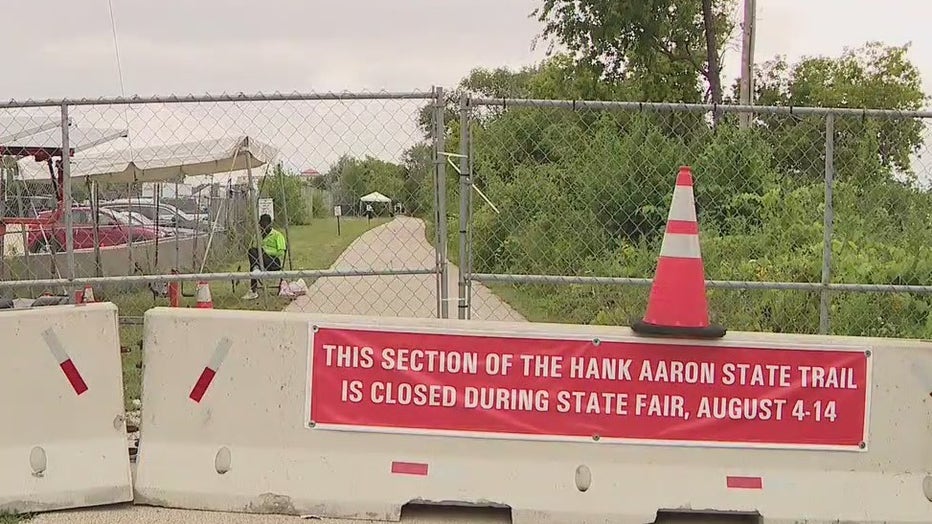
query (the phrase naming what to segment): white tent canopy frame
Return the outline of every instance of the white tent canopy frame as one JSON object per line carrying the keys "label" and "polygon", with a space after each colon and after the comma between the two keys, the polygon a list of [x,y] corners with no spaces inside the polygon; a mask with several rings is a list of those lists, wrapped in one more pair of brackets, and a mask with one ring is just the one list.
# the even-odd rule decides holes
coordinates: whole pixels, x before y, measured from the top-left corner
{"label": "white tent canopy frame", "polygon": [[[240,135],[213,139],[122,150],[111,153],[98,155],[76,155],[70,159],[70,174],[72,179],[83,179],[85,183],[181,183],[188,177],[209,176],[246,170],[251,175],[251,170],[272,163],[279,153],[276,148],[245,135]],[[48,174],[34,168],[36,162],[29,162],[28,158],[20,160],[20,174],[23,181],[37,181],[46,179]],[[212,225],[206,249],[210,249],[216,225],[216,220]],[[257,205],[256,199],[252,197],[253,205]]]}
{"label": "white tent canopy frame", "polygon": [[278,153],[277,149],[247,136],[239,136],[217,139],[124,150],[113,154],[75,158],[72,165],[72,177],[86,177],[92,181],[115,183],[161,182],[183,182],[185,178],[233,172],[260,167],[273,161]]}
{"label": "white tent canopy frame", "polygon": [[[101,155],[75,155],[70,161],[72,179],[84,178],[91,182],[114,183],[155,183],[182,182],[188,177],[205,176],[242,171],[248,168],[257,168],[274,161],[278,154],[277,149],[247,136],[236,136],[223,138],[123,150]],[[37,170],[28,164],[35,164],[28,158],[20,160],[22,180],[30,181],[47,179],[48,173],[43,169]]]}
{"label": "white tent canopy frame", "polygon": [[60,129],[61,125],[61,119],[43,118],[0,118],[0,145],[4,145],[10,142],[15,142],[27,137],[35,135],[53,129]]}

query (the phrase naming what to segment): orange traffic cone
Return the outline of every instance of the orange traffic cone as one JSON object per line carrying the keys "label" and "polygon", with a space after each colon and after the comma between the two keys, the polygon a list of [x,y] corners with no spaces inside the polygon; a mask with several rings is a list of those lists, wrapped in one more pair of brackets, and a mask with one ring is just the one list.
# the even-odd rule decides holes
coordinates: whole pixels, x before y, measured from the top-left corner
{"label": "orange traffic cone", "polygon": [[632,325],[632,330],[639,334],[704,338],[718,338],[724,336],[725,328],[710,324],[706,294],[704,268],[701,256],[691,168],[683,165],[678,173],[671,206],[645,317]]}
{"label": "orange traffic cone", "polygon": [[212,309],[213,307],[209,284],[205,281],[199,281],[197,285],[196,296],[196,308],[207,309]]}
{"label": "orange traffic cone", "polygon": [[[180,307],[181,303],[181,299],[182,293],[179,281],[170,281],[167,286],[167,291],[169,302],[170,307]],[[176,269],[172,269],[171,274],[178,274],[178,271]]]}
{"label": "orange traffic cone", "polygon": [[90,285],[86,285],[83,289],[76,291],[74,295],[74,304],[78,305],[82,305],[87,303],[91,303],[95,302],[93,291]]}
{"label": "orange traffic cone", "polygon": [[168,283],[167,288],[167,292],[169,300],[169,307],[180,307],[181,299],[181,293],[178,281],[173,281]]}

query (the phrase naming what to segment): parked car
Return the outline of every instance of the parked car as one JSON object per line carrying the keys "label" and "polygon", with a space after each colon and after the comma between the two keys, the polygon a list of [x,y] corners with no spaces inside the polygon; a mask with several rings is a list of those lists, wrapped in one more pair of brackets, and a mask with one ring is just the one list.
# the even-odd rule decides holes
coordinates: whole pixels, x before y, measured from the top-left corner
{"label": "parked car", "polygon": [[[159,236],[154,227],[139,225],[128,225],[126,218],[122,218],[112,211],[101,208],[99,212],[98,235],[100,247],[114,246],[126,244],[130,241],[139,242],[154,240]],[[29,226],[27,237],[27,249],[34,253],[50,251],[61,252],[66,244],[66,231],[63,218],[53,223]],[[72,209],[74,249],[94,249],[94,225],[91,207],[77,207]],[[38,214],[39,219],[50,219],[54,212],[46,211]]]}
{"label": "parked car", "polygon": [[160,237],[173,237],[176,233],[180,237],[192,236],[197,234],[198,230],[178,227],[171,227],[158,224],[135,209],[125,212],[116,210],[112,208],[108,208],[109,212],[113,214],[122,224],[129,226],[136,226],[148,228],[157,231]]}
{"label": "parked car", "polygon": [[185,213],[173,206],[161,202],[157,205],[152,201],[145,199],[122,199],[100,203],[101,209],[111,209],[122,212],[137,212],[161,226],[168,228],[176,227],[191,230],[205,230],[209,224],[207,216],[199,217]]}
{"label": "parked car", "polygon": [[[160,199],[158,203],[161,212],[167,212],[173,216],[177,216],[184,220],[196,222],[209,222],[209,216],[206,214],[199,214],[188,212],[179,207],[164,200]],[[148,197],[135,197],[133,198],[119,199],[111,200],[106,204],[115,204],[126,205],[130,204],[134,207],[143,205],[156,206],[156,199]]]}

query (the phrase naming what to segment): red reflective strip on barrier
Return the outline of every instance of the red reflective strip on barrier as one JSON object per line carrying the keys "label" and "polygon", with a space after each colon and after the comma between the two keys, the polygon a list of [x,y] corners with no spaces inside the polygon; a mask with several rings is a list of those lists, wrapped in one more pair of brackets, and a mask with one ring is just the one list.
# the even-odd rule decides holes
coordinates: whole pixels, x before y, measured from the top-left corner
{"label": "red reflective strip on barrier", "polygon": [[61,368],[77,395],[81,395],[88,390],[88,387],[70,358],[59,364]]}
{"label": "red reflective strip on barrier", "polygon": [[392,461],[391,472],[394,474],[401,474],[423,476],[428,476],[428,464],[424,463],[416,463]]}
{"label": "red reflective strip on barrier", "polygon": [[50,328],[41,333],[43,338],[52,355],[74,390],[77,395],[80,395],[87,391],[88,387],[55,332]]}
{"label": "red reflective strip on barrier", "polygon": [[218,344],[211,357],[190,393],[189,398],[196,402],[200,402],[209,386],[219,370],[231,347],[232,343],[228,338],[224,337]]}
{"label": "red reflective strip on barrier", "polygon": [[762,477],[757,477],[729,476],[726,479],[726,486],[730,489],[754,489],[758,490],[762,489]]}
{"label": "red reflective strip on barrier", "polygon": [[211,382],[216,374],[215,372],[209,368],[205,367],[193,388],[189,396],[190,399],[196,402],[200,402]]}

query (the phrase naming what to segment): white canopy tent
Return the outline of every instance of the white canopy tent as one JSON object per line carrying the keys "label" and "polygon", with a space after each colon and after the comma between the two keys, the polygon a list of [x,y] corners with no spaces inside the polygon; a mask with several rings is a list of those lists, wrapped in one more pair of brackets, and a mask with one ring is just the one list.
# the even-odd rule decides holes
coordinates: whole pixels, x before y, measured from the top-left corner
{"label": "white canopy tent", "polygon": [[[257,168],[273,162],[278,153],[277,149],[247,136],[237,136],[209,140],[162,145],[151,147],[128,149],[101,155],[76,155],[71,160],[71,178],[82,178],[92,182],[115,183],[153,182],[183,182],[187,177],[206,176],[241,171],[250,168]],[[20,162],[20,172],[24,180],[41,180],[49,178],[45,169],[36,169],[35,163],[23,158]]]}
{"label": "white canopy tent", "polygon": [[[219,175],[262,167],[272,163],[279,153],[276,148],[247,136],[240,135],[215,139],[122,150],[106,154],[90,155],[76,155],[70,159],[70,174],[73,182],[94,183],[181,183],[187,178]],[[20,178],[25,181],[48,181],[50,176],[46,168],[31,156],[18,161]],[[216,227],[214,223],[211,228],[207,246],[209,251]],[[201,270],[207,259],[205,255]]]}
{"label": "white canopy tent", "polygon": [[367,213],[367,208],[372,206],[370,204],[384,204],[389,211],[392,199],[378,192],[373,192],[360,198],[360,207],[359,209],[361,214]]}
{"label": "white canopy tent", "polygon": [[390,203],[393,201],[384,195],[378,192],[373,192],[360,198],[360,201],[366,203]]}

